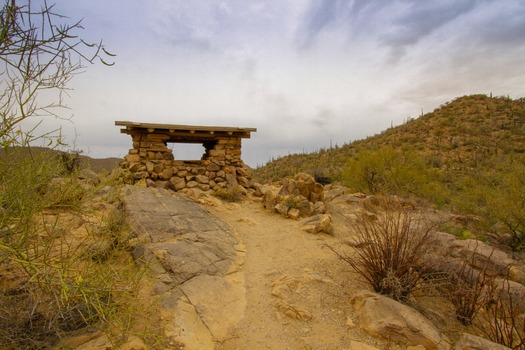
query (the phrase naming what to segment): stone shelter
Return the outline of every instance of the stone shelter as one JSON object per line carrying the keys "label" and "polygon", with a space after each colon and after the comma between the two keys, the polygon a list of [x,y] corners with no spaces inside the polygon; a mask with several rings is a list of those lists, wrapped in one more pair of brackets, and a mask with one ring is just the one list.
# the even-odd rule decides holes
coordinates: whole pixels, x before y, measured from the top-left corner
{"label": "stone shelter", "polygon": [[[159,124],[125,121],[116,121],[114,125],[124,127],[119,131],[132,137],[133,146],[120,164],[121,168],[129,169],[136,180],[145,179],[148,186],[168,188],[176,191],[188,188],[198,188],[204,191],[232,186],[241,186],[246,189],[253,187],[248,170],[241,158],[241,139],[250,138],[251,132],[255,132],[256,128],[223,127],[217,126],[202,126]],[[176,144],[181,143],[200,144],[205,148],[201,160],[177,160],[172,150],[167,146],[172,143]]]}

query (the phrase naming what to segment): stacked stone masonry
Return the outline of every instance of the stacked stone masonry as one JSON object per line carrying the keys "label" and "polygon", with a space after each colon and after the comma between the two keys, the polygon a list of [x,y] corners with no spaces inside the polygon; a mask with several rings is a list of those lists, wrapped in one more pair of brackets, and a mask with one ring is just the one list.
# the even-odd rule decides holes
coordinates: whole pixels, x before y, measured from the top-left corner
{"label": "stacked stone masonry", "polygon": [[[127,126],[120,132],[130,134],[134,146],[120,164],[122,168],[129,169],[136,180],[146,179],[148,186],[167,188],[177,191],[189,188],[197,188],[204,191],[215,190],[232,186],[241,186],[245,189],[254,188],[248,170],[241,158],[241,139],[249,137],[249,133],[257,129],[253,129],[179,126],[154,124],[155,127],[146,127],[150,124],[123,122],[116,122],[116,125]],[[188,143],[201,143],[205,150],[201,160],[176,160],[172,151],[168,146],[169,142]],[[200,129],[195,131],[194,127]]]}

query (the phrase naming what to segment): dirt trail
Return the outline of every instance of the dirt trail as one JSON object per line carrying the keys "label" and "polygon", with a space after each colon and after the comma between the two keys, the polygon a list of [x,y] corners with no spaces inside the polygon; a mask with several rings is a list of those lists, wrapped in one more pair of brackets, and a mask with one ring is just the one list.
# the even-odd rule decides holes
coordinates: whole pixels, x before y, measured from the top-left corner
{"label": "dirt trail", "polygon": [[323,234],[314,236],[299,229],[298,222],[283,217],[264,209],[261,203],[247,201],[240,204],[232,204],[225,207],[211,207],[210,211],[235,229],[246,249],[244,270],[247,305],[244,318],[232,333],[232,338],[216,347],[223,350],[264,349],[282,350],[287,349],[350,349],[350,340],[355,339],[381,348],[380,343],[366,336],[351,323],[357,324],[348,301],[354,292],[366,286],[357,281],[347,265],[334,255],[324,244],[337,244],[337,238]]}

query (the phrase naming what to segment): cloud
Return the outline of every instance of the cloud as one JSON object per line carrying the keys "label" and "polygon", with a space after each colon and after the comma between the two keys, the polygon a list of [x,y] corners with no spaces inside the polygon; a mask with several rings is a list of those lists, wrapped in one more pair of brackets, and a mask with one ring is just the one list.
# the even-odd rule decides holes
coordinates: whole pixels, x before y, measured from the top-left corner
{"label": "cloud", "polygon": [[448,3],[444,1],[411,1],[408,7],[396,18],[392,22],[388,29],[387,33],[382,34],[379,38],[382,44],[396,48],[408,46],[418,43],[421,39],[426,37],[441,27],[446,25],[456,19],[460,16],[472,11],[476,4],[476,0],[464,0],[462,1],[449,1]]}
{"label": "cloud", "polygon": [[[411,116],[416,116],[460,95],[474,93],[493,93],[517,97],[524,94],[525,64],[525,6],[524,0],[426,0],[324,0],[153,0],[147,3],[115,0],[107,7],[102,6],[102,0],[67,2],[67,9],[79,8],[79,12],[68,14],[75,18],[86,16],[86,29],[91,31],[102,20],[112,42],[108,47],[118,55],[116,67],[90,67],[84,75],[74,79],[74,108],[81,141],[90,147],[129,147],[129,139],[118,139],[118,129],[111,125],[115,119],[129,119],[149,122],[257,127],[258,131],[243,146],[243,156],[253,164],[274,156],[326,147],[331,139],[339,144],[374,134]],[[101,124],[110,131],[101,134]]]}
{"label": "cloud", "polygon": [[320,129],[324,129],[327,125],[331,124],[335,118],[335,113],[332,108],[325,107],[321,107],[310,121],[316,128]]}
{"label": "cloud", "polygon": [[326,0],[324,1],[314,1],[305,16],[304,22],[299,31],[298,44],[299,48],[304,48],[309,46],[319,33],[321,31],[332,22],[336,20],[337,16],[337,9],[339,6],[340,0]]}

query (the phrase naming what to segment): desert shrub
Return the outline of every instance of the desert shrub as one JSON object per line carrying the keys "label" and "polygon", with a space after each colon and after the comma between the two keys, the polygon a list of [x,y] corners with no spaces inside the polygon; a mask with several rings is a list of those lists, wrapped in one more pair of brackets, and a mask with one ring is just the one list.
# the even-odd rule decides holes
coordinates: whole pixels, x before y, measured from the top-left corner
{"label": "desert shrub", "polygon": [[110,54],[99,44],[92,44],[80,39],[76,31],[82,28],[79,22],[67,23],[66,17],[56,13],[52,6],[45,2],[8,0],[0,7],[0,61],[2,65],[2,83],[0,89],[0,342],[2,349],[46,349],[66,332],[87,326],[108,327],[121,312],[116,299],[126,292],[131,292],[136,285],[134,264],[129,264],[131,273],[124,266],[118,269],[108,261],[102,263],[84,258],[85,242],[89,241],[90,231],[77,238],[62,219],[66,209],[81,216],[88,215],[82,205],[88,191],[74,176],[78,165],[78,153],[61,157],[53,151],[35,152],[33,145],[38,142],[53,148],[64,146],[59,131],[40,132],[39,126],[48,116],[63,117],[63,93],[73,75],[82,71],[84,62],[93,62]]}
{"label": "desert shrub", "polygon": [[425,159],[412,150],[398,151],[391,147],[386,147],[376,150],[363,150],[349,160],[343,172],[343,181],[345,185],[353,190],[375,194],[393,194],[403,196],[417,196],[429,199],[438,204],[443,204],[446,196],[438,180],[437,170],[427,163]]}
{"label": "desert shrub", "polygon": [[[0,343],[10,348],[30,349],[47,348],[66,333],[88,326],[105,328],[113,325],[118,318],[125,314],[117,301],[126,293],[134,293],[140,280],[141,271],[136,268],[129,253],[125,251],[129,236],[121,211],[116,207],[99,221],[94,220],[91,229],[86,229],[82,236],[72,235],[71,229],[62,218],[68,215],[83,217],[92,214],[81,206],[87,192],[82,191],[72,207],[59,192],[49,192],[49,184],[45,185],[44,180],[52,181],[61,162],[54,158],[44,158],[9,165],[14,173],[0,179],[0,263],[3,278],[0,283]],[[93,259],[93,252],[100,242],[109,242],[103,259]],[[27,169],[29,162],[34,172],[25,173],[21,179],[16,177],[16,170],[20,167]],[[118,261],[129,260],[124,265],[113,266],[115,259],[109,259],[110,255],[119,255]],[[74,183],[74,178],[64,178],[64,184]],[[67,192],[71,185],[61,187],[63,192]],[[13,197],[11,190],[19,195]]]}
{"label": "desert shrub", "polygon": [[480,270],[474,269],[471,265],[475,258],[476,251],[474,250],[471,255],[465,258],[456,270],[447,271],[450,279],[449,291],[450,295],[450,299],[455,308],[455,315],[457,320],[464,325],[471,325],[474,318],[480,309],[486,306],[487,300],[486,288],[493,285],[493,278],[487,275],[486,270],[490,263],[490,257],[487,261],[484,268]]}
{"label": "desert shrub", "polygon": [[386,199],[383,203],[384,211],[374,216],[361,215],[355,225],[355,235],[351,244],[354,248],[354,254],[345,254],[331,247],[336,254],[346,262],[373,287],[376,292],[389,296],[396,300],[405,300],[429,270],[423,261],[423,257],[429,247],[431,235],[433,228],[424,224],[412,210],[402,206],[398,201]]}
{"label": "desert shrub", "polygon": [[519,312],[520,302],[510,289],[510,283],[508,278],[505,278],[499,286],[495,283],[489,284],[487,289],[487,301],[481,322],[477,322],[476,325],[486,337],[495,342],[513,349],[521,350],[525,350],[525,317]]}
{"label": "desert shrub", "polygon": [[219,198],[226,201],[231,202],[237,202],[241,201],[243,196],[239,186],[233,185],[229,185],[229,186],[222,188],[218,188],[214,190],[214,195]]}
{"label": "desert shrub", "polygon": [[457,182],[453,204],[456,210],[477,215],[483,219],[482,223],[485,229],[494,233],[504,243],[508,244],[516,251],[522,250],[525,246],[525,194],[523,190],[525,186],[525,160],[523,156],[514,156],[510,157],[503,157],[490,168],[479,169],[476,173],[465,175],[462,180]]}

